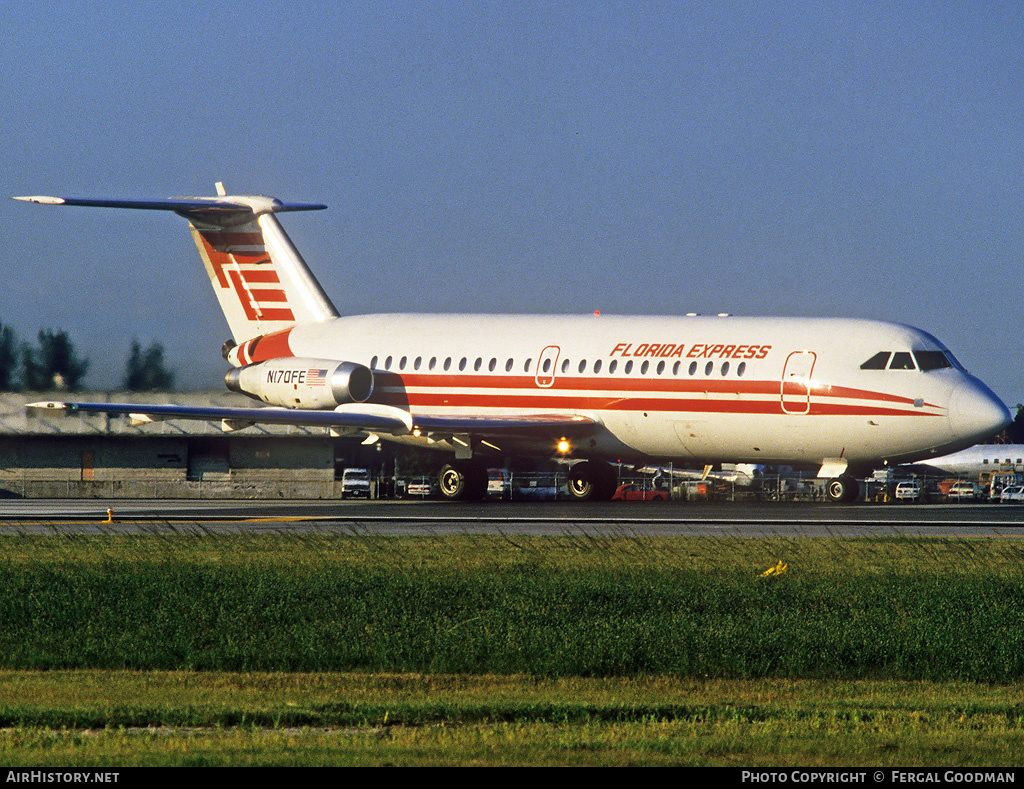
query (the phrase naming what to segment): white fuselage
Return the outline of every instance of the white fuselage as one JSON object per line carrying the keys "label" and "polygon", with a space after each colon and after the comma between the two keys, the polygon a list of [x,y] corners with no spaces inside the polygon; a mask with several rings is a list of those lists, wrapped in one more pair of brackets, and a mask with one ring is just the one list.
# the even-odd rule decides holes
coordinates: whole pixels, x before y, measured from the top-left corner
{"label": "white fuselage", "polygon": [[[451,415],[580,414],[597,420],[603,427],[574,448],[574,455],[632,462],[651,458],[696,462],[801,463],[818,466],[829,460],[865,467],[932,457],[984,440],[1008,422],[1007,408],[981,383],[953,361],[938,369],[862,369],[860,365],[880,352],[946,351],[927,333],[898,324],[862,320],[766,318],[386,314],[345,317],[296,326],[263,345],[239,364],[287,355],[357,362],[372,368],[375,383],[372,401],[409,409],[414,414]],[[509,439],[500,449],[515,452],[521,443]]]}
{"label": "white fuselage", "polygon": [[924,465],[947,474],[977,479],[979,475],[986,472],[997,473],[1024,473],[1024,445],[1016,444],[979,444],[951,454],[922,461]]}

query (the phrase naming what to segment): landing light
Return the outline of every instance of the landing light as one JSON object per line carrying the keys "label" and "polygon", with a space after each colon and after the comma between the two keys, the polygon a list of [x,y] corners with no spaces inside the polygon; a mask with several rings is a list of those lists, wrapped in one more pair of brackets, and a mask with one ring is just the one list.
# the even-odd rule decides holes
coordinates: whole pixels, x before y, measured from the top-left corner
{"label": "landing light", "polygon": [[569,452],[570,448],[570,444],[568,440],[563,438],[558,441],[557,446],[557,451],[563,454]]}

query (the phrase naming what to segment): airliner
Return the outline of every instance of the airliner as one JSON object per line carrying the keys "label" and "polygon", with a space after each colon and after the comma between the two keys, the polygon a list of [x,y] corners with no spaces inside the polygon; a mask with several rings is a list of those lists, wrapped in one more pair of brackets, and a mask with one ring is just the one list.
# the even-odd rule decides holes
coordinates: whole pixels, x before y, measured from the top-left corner
{"label": "airliner", "polygon": [[977,480],[980,474],[987,472],[1011,472],[1024,473],[1024,444],[979,444],[955,453],[925,460],[915,464],[947,474]]}
{"label": "airliner", "polygon": [[219,422],[225,432],[263,423],[322,426],[337,436],[361,436],[368,443],[383,439],[447,452],[438,485],[445,499],[479,499],[486,493],[487,467],[503,456],[559,457],[569,463],[569,493],[575,500],[610,499],[616,487],[615,462],[638,465],[743,463],[788,465],[817,471],[832,502],[855,500],[859,478],[879,467],[935,457],[984,441],[1010,423],[1009,409],[932,335],[907,325],[869,320],[770,317],[700,316],[397,314],[340,315],[277,220],[280,213],[324,209],[323,204],[286,202],[271,197],[228,195],[219,182],[214,196],[144,200],[31,196],[13,198],[43,205],[170,211],[186,219],[231,333],[221,352],[230,366],[226,386],[264,404],[259,407],[229,408],[51,401],[30,404],[33,412],[124,414],[136,421],[185,418]]}

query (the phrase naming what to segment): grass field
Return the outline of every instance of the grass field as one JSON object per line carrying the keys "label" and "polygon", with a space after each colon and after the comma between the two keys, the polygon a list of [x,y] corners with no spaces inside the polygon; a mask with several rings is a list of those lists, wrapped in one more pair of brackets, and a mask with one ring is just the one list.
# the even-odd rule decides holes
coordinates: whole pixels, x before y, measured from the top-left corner
{"label": "grass field", "polygon": [[[734,765],[899,764],[974,765],[1014,763],[1024,729],[1024,548],[1002,540],[717,538],[481,537],[376,538],[281,535],[261,536],[4,537],[0,586],[0,764],[725,764]],[[789,565],[784,575],[761,575],[780,560]]]}

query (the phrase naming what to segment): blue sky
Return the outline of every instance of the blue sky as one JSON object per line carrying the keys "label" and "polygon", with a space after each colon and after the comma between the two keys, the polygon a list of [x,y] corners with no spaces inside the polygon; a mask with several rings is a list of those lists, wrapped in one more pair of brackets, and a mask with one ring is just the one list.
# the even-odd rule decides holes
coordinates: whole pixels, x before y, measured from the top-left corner
{"label": "blue sky", "polygon": [[[909,323],[933,332],[1010,405],[1024,400],[1020,314],[1024,13],[1014,3],[558,2],[259,3],[51,3],[5,8],[0,29],[0,131],[4,145],[2,181],[8,195],[169,196],[212,193],[218,179],[232,191],[329,204],[329,211],[283,216],[285,226],[341,312],[448,311],[657,314],[714,313],[869,317]],[[224,367],[218,349],[228,334],[182,221],[168,214],[47,208],[6,201],[0,214],[8,287],[0,300],[0,320],[31,342],[43,327],[64,328],[92,365],[87,384],[98,389],[118,383],[132,339],[162,342],[183,386],[219,388]]]}

